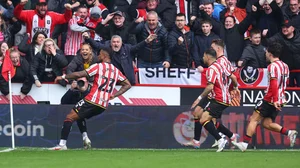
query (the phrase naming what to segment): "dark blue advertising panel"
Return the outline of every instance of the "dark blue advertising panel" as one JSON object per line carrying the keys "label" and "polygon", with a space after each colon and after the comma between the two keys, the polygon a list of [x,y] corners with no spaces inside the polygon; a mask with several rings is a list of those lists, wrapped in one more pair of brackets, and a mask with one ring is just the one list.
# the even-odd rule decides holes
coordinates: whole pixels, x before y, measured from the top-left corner
{"label": "dark blue advertising panel", "polygon": [[[254,106],[259,100],[263,99],[263,98],[265,94],[263,89],[240,89],[241,95],[241,106]],[[195,100],[202,92],[205,89],[201,88],[180,88],[180,105],[191,105]],[[300,90],[286,90],[287,107],[300,107]]]}
{"label": "dark blue advertising panel", "polygon": [[[185,148],[180,144],[192,140],[194,132],[194,126],[191,113],[188,106],[149,107],[121,106],[111,106],[102,114],[87,120],[88,135],[92,142],[92,146],[96,148],[160,148],[164,149],[179,148]],[[16,146],[41,147],[52,147],[58,143],[60,136],[61,127],[66,115],[73,106],[28,105],[14,105],[14,113]],[[231,107],[226,109],[222,118],[222,123],[234,132],[243,136],[246,128],[247,120],[253,109],[252,107]],[[259,125],[254,141],[255,146],[262,149],[275,148],[289,148],[289,139],[277,133],[272,133],[263,129]],[[0,147],[11,146],[11,133],[9,105],[0,105]],[[275,121],[286,127],[299,130],[300,112],[300,108],[284,108]],[[69,148],[82,148],[82,137],[75,122],[67,144]],[[208,135],[207,131],[203,129],[201,137],[201,148],[209,148],[214,142],[212,136]],[[299,137],[294,148],[299,148]]]}

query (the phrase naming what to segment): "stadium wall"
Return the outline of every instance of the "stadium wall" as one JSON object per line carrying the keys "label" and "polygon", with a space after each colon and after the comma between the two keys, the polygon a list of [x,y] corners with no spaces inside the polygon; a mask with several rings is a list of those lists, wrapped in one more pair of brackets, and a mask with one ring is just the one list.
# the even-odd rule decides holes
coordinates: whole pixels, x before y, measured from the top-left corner
{"label": "stadium wall", "polygon": [[[193,138],[193,124],[191,121],[192,116],[190,111],[188,110],[190,106],[111,106],[106,112],[87,121],[88,127],[88,133],[92,142],[92,146],[96,148],[160,148],[164,149],[185,148],[179,144],[189,141]],[[52,147],[58,143],[60,136],[60,132],[64,118],[73,106],[39,105],[14,105],[16,141],[16,146],[39,147]],[[252,113],[253,107],[229,107],[224,112],[222,119],[223,124],[233,131],[243,135],[247,124],[247,120]],[[277,133],[272,133],[258,126],[256,135],[253,139],[254,147],[260,149],[285,149],[289,148],[289,139]],[[11,146],[11,137],[9,105],[0,105],[0,147]],[[300,108],[284,108],[275,121],[288,128],[300,130]],[[68,140],[68,148],[82,148],[82,138],[75,122]],[[213,139],[204,129],[201,136],[201,148],[209,148],[214,143]],[[299,137],[294,148],[300,148]]]}

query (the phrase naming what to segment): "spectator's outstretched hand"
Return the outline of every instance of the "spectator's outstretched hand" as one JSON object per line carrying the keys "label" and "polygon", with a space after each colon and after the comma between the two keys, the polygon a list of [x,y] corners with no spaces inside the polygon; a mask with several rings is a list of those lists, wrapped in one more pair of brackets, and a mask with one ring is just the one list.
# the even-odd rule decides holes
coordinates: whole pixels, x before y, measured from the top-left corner
{"label": "spectator's outstretched hand", "polygon": [[205,69],[201,66],[198,66],[197,69],[201,74],[204,70]]}
{"label": "spectator's outstretched hand", "polygon": [[39,80],[35,80],[35,84],[37,87],[41,87],[42,86],[40,81]]}
{"label": "spectator's outstretched hand", "polygon": [[191,20],[190,18],[191,22],[192,22],[196,20],[196,16],[191,16]]}
{"label": "spectator's outstretched hand", "polygon": [[29,1],[27,0],[21,0],[20,3],[20,5],[24,5]]}
{"label": "spectator's outstretched hand", "polygon": [[268,30],[269,29],[264,29],[262,32],[262,36],[265,37],[267,36]]}
{"label": "spectator's outstretched hand", "polygon": [[68,3],[63,6],[68,10],[72,10],[72,5]]}
{"label": "spectator's outstretched hand", "polygon": [[9,102],[10,100],[10,94],[7,94],[6,97],[8,100]]}
{"label": "spectator's outstretched hand", "polygon": [[145,41],[147,42],[145,43],[150,43],[151,42],[158,37],[157,36],[156,34],[150,34]]}
{"label": "spectator's outstretched hand", "polygon": [[144,18],[142,17],[140,17],[136,19],[135,22],[136,23],[140,23],[144,21]]}
{"label": "spectator's outstretched hand", "polygon": [[178,45],[181,45],[182,44],[184,40],[182,36],[181,35],[178,39]]}
{"label": "spectator's outstretched hand", "polygon": [[253,5],[252,6],[252,11],[255,12],[257,11],[257,7]]}
{"label": "spectator's outstretched hand", "polygon": [[170,67],[170,63],[168,61],[164,61],[162,65],[165,67],[163,68],[169,68]]}
{"label": "spectator's outstretched hand", "polygon": [[8,0],[7,1],[7,5],[10,6],[12,5],[12,1]]}
{"label": "spectator's outstretched hand", "polygon": [[85,33],[82,33],[83,38],[87,39],[91,37],[90,36],[88,32],[83,32]]}
{"label": "spectator's outstretched hand", "polygon": [[199,7],[200,10],[204,10],[204,5],[202,3]]}

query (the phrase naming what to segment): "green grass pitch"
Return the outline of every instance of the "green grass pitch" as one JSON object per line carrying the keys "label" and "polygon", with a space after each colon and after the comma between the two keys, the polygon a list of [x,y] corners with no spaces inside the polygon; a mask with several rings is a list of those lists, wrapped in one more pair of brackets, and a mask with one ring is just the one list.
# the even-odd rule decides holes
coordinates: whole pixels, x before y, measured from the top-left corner
{"label": "green grass pitch", "polygon": [[300,150],[250,150],[243,153],[237,150],[225,150],[221,153],[217,153],[213,150],[197,149],[199,150],[187,149],[181,149],[177,150],[173,149],[167,150],[161,150],[149,149],[145,150],[141,149],[95,149],[89,150],[73,149],[65,151],[49,151],[38,148],[17,148],[15,151],[0,153],[0,168],[81,168],[94,168],[98,167],[105,168],[191,168],[262,168],[300,168]]}

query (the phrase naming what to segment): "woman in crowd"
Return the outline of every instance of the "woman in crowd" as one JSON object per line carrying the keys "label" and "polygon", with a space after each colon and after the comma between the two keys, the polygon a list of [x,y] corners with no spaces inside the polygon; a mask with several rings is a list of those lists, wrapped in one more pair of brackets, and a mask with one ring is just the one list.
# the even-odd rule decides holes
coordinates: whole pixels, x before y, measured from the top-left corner
{"label": "woman in crowd", "polygon": [[[49,38],[45,39],[41,46],[41,51],[36,54],[33,60],[33,63],[31,67],[31,72],[33,76],[35,83],[36,87],[42,87],[41,82],[54,82],[54,80],[57,76],[61,76],[63,73],[63,68],[67,66],[68,62],[63,53],[57,46],[53,39]],[[65,80],[60,80],[62,81],[58,81],[58,83],[65,87],[67,83]]]}
{"label": "woman in crowd", "polygon": [[27,33],[24,37],[22,41],[19,45],[18,48],[20,52],[25,53],[25,57],[28,62],[31,63],[33,61],[34,57],[40,50],[41,46],[43,43],[43,42],[47,37],[47,35],[43,32],[36,32],[31,43],[31,44],[26,43],[28,42],[29,34]]}

